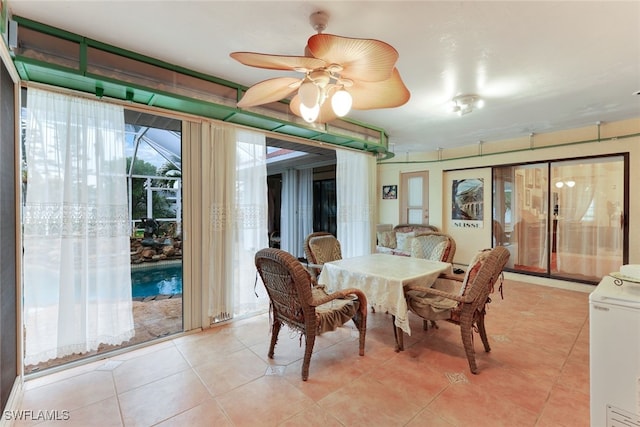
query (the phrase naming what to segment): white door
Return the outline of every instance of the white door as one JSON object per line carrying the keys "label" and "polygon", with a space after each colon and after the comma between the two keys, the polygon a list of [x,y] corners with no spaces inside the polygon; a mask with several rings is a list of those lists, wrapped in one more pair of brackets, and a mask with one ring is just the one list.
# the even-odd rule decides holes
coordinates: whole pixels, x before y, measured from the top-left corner
{"label": "white door", "polygon": [[421,171],[419,172],[401,173],[400,202],[400,223],[423,224],[429,224],[428,197],[428,171]]}

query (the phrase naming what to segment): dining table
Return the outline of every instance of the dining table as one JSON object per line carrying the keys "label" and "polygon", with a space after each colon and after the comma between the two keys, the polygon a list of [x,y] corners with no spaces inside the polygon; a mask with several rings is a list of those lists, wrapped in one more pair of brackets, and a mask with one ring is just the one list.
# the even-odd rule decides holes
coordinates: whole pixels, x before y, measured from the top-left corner
{"label": "dining table", "polygon": [[324,263],[317,279],[317,284],[325,286],[330,292],[348,288],[356,288],[362,290],[366,295],[368,304],[377,310],[391,314],[395,319],[395,325],[410,335],[411,331],[408,319],[408,309],[404,292],[404,286],[414,284],[431,287],[441,273],[451,273],[452,264],[438,261],[380,253],[352,257]]}

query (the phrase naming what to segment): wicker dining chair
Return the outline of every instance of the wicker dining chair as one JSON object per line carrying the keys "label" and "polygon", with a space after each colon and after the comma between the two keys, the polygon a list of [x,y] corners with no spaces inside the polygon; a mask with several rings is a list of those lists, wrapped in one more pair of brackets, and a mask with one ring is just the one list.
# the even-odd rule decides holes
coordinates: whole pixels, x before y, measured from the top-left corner
{"label": "wicker dining chair", "polygon": [[367,312],[367,300],[363,292],[357,289],[346,289],[328,294],[323,286],[312,286],[312,276],[294,256],[282,250],[274,248],[264,248],[255,254],[255,265],[270,298],[270,306],[272,313],[271,340],[268,357],[273,358],[279,332],[283,323],[305,337],[305,349],[301,375],[304,382],[308,379],[310,362],[316,337],[324,332],[333,331],[352,319],[359,332],[359,355],[364,356]]}
{"label": "wicker dining chair", "polygon": [[[486,304],[491,302],[490,295],[494,290],[494,286],[497,280],[502,277],[502,272],[509,258],[509,252],[505,247],[501,246],[481,251],[474,257],[463,279],[458,276],[450,275],[441,275],[446,280],[456,280],[462,284],[457,293],[449,292],[437,289],[437,281],[433,288],[411,285],[405,287],[405,294],[409,311],[423,318],[423,328],[427,329],[429,321],[437,329],[436,320],[445,320],[460,326],[462,340],[471,372],[475,374],[478,372],[473,343],[473,336],[474,328],[479,334],[487,353],[490,349],[484,322],[486,311]],[[395,327],[398,350],[402,350],[402,331]],[[499,289],[502,296],[502,282]]]}
{"label": "wicker dining chair", "polygon": [[[305,251],[307,258],[311,264],[310,269],[317,279],[321,271],[322,265],[327,262],[342,260],[341,246],[339,240],[331,234],[326,232],[316,232],[309,235],[305,240]],[[372,313],[375,313],[375,307],[371,306]]]}
{"label": "wicker dining chair", "polygon": [[419,235],[413,238],[411,244],[411,256],[413,257],[426,259],[443,262],[452,263],[456,252],[456,243],[453,237],[445,233],[437,232],[433,232],[431,233]]}
{"label": "wicker dining chair", "polygon": [[335,236],[328,232],[322,231],[310,233],[305,239],[304,246],[305,257],[310,265],[309,269],[316,278],[320,274],[322,265],[326,262],[328,262],[342,259],[341,247],[339,242]]}

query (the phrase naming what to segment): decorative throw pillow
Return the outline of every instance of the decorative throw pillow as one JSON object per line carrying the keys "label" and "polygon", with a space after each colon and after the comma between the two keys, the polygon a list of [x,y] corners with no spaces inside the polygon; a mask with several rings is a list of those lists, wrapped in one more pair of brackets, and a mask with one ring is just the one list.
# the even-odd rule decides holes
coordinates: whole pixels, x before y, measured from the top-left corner
{"label": "decorative throw pillow", "polygon": [[396,232],[396,248],[402,251],[409,252],[411,251],[411,243],[412,239],[415,235],[415,232],[411,232],[403,233]]}
{"label": "decorative throw pillow", "polygon": [[384,247],[388,248],[395,249],[397,244],[396,240],[396,236],[395,232],[391,231],[385,231],[383,232],[377,232],[378,245]]}
{"label": "decorative throw pillow", "polygon": [[401,249],[402,251],[406,253],[410,253],[411,252],[412,244],[415,238],[414,236],[408,236],[405,241],[404,244],[404,245]]}

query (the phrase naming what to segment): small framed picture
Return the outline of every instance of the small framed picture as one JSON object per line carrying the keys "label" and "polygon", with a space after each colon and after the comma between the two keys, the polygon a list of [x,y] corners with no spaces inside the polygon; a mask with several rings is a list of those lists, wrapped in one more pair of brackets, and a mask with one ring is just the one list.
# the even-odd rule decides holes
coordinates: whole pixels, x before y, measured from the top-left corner
{"label": "small framed picture", "polygon": [[397,185],[384,185],[382,188],[382,198],[385,199],[397,199]]}

